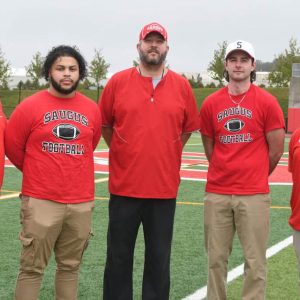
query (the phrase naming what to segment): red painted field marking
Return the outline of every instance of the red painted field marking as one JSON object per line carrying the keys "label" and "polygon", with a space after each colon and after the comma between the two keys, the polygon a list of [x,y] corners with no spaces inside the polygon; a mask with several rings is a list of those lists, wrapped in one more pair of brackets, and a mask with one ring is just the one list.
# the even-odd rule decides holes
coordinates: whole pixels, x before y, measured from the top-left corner
{"label": "red painted field marking", "polygon": [[[202,181],[206,181],[208,163],[204,153],[184,152],[182,156],[182,164],[180,173],[182,181],[183,180]],[[292,179],[291,175],[288,171],[287,163],[288,159],[284,156],[277,167],[271,175],[269,179],[270,184],[280,185],[292,185]],[[108,161],[108,150],[98,151],[94,152],[95,166],[95,173],[105,174],[109,174]],[[6,167],[12,167],[11,163],[6,157],[5,164]],[[190,169],[194,166],[198,166],[202,169]]]}

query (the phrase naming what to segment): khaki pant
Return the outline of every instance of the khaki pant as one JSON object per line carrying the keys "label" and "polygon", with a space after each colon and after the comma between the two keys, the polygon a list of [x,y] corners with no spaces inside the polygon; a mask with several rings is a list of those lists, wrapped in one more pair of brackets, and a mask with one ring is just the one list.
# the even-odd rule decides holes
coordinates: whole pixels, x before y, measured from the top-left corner
{"label": "khaki pant", "polygon": [[243,196],[207,193],[204,199],[204,217],[205,245],[208,256],[208,283],[207,300],[226,300],[226,288],[228,259],[231,253],[234,235],[236,231],[243,249],[245,262],[244,271],[244,285],[242,295],[242,300],[258,300],[265,299],[266,275],[266,252],[269,227],[269,217],[270,199],[268,194],[247,195]]}
{"label": "khaki pant", "polygon": [[23,195],[21,198],[22,202],[20,216],[22,226],[22,230],[20,234],[20,240],[22,244],[22,248],[20,264],[20,271],[17,279],[15,295],[15,300],[33,300],[38,299],[39,291],[45,269],[51,256],[52,250],[54,250],[57,266],[55,280],[56,300],[73,300],[77,299],[77,291],[79,268],[82,258],[83,253],[86,248],[91,232],[91,221],[94,202],[90,202],[75,204],[64,204],[51,201],[32,198]]}

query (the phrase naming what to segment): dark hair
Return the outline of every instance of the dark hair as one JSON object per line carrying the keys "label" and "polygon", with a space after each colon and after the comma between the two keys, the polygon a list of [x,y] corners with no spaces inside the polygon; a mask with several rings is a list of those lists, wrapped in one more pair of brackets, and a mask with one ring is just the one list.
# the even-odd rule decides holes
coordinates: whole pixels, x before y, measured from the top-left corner
{"label": "dark hair", "polygon": [[[251,72],[250,75],[250,81],[251,83],[255,81],[256,79],[256,70],[255,70]],[[223,73],[223,76],[228,83],[229,81],[229,75],[227,70],[225,69]]]}
{"label": "dark hair", "polygon": [[73,57],[77,62],[79,66],[79,75],[80,80],[81,80],[86,77],[87,73],[87,64],[85,60],[76,47],[75,45],[74,47],[63,45],[59,45],[61,46],[53,47],[52,49],[47,55],[44,61],[44,63],[42,69],[42,74],[44,78],[45,78],[47,82],[49,78],[49,72],[53,64],[56,60],[57,58],[66,56]]}

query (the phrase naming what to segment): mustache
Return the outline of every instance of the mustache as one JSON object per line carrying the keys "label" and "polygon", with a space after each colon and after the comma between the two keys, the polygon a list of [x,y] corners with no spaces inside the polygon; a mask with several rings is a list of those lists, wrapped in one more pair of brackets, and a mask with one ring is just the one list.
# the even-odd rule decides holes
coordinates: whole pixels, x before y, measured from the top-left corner
{"label": "mustache", "polygon": [[58,82],[62,82],[67,81],[65,80],[72,82],[70,83],[75,83],[73,82],[75,81],[70,78],[66,78],[62,79]]}
{"label": "mustache", "polygon": [[146,52],[149,53],[154,52],[158,54],[159,54],[159,52],[156,47],[152,47]]}

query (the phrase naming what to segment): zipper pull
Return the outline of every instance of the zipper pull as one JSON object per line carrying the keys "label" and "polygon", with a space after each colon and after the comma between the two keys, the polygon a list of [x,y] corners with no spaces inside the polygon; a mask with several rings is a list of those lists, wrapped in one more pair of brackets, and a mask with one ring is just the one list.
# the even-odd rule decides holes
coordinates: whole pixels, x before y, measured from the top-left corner
{"label": "zipper pull", "polygon": [[151,98],[151,102],[154,102],[154,99],[152,95]]}

